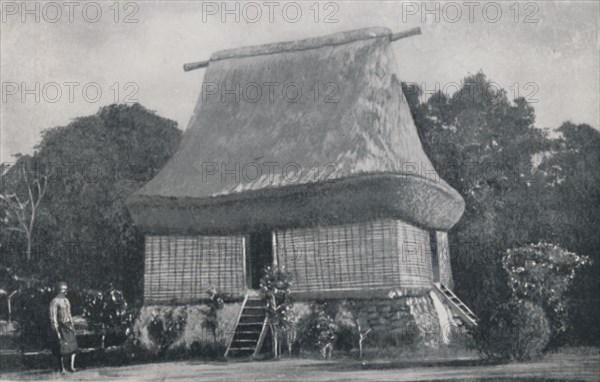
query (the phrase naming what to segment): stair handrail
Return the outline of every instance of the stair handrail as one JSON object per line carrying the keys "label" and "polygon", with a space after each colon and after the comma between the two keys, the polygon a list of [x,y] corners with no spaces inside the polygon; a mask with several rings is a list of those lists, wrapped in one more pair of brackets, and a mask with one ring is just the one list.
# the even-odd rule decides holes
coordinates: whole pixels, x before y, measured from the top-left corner
{"label": "stair handrail", "polygon": [[475,313],[456,295],[451,289],[442,284],[440,284],[440,286],[454,297],[458,299],[464,305],[465,309],[467,312],[475,317],[477,317]]}
{"label": "stair handrail", "polygon": [[235,337],[235,331],[236,331],[239,324],[249,296],[250,295],[246,292],[245,296],[243,301],[235,324],[231,338],[228,345],[224,356],[225,358],[227,357],[234,339]]}
{"label": "stair handrail", "polygon": [[[464,320],[468,323],[470,323],[475,326],[477,326],[477,317],[468,307],[462,300],[448,288],[444,285],[440,283],[434,283],[436,291],[442,295],[444,299],[450,303],[450,307],[457,311],[459,315]],[[445,290],[452,296],[459,300],[465,308],[464,310],[459,306],[446,295]],[[470,317],[469,314],[473,316],[474,317]]]}
{"label": "stair handrail", "polygon": [[268,312],[265,312],[265,316],[259,337],[258,341],[257,341],[255,350],[251,357],[254,358],[257,356],[261,348],[263,343],[266,336],[266,332],[268,329],[268,325],[269,317],[267,313]]}

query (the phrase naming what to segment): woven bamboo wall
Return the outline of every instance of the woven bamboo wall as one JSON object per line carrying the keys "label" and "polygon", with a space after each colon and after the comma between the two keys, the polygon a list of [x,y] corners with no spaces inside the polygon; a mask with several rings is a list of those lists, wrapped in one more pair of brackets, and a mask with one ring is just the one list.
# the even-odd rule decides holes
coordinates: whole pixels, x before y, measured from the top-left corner
{"label": "woven bamboo wall", "polygon": [[212,237],[206,236],[145,236],[145,264],[144,297],[146,303],[187,303],[207,297],[206,291],[213,286],[224,293],[233,294],[242,294],[244,289],[243,240],[241,236]]}
{"label": "woven bamboo wall", "polygon": [[276,232],[278,262],[293,274],[293,292],[306,292],[373,289],[380,288],[430,288],[432,284],[431,251],[428,232],[406,223],[393,220],[380,220],[371,222],[334,226],[294,229]]}
{"label": "woven bamboo wall", "polygon": [[443,231],[436,231],[437,254],[439,263],[439,267],[440,283],[445,285],[449,287],[449,288],[453,288],[453,280],[451,268],[449,245],[447,232]]}

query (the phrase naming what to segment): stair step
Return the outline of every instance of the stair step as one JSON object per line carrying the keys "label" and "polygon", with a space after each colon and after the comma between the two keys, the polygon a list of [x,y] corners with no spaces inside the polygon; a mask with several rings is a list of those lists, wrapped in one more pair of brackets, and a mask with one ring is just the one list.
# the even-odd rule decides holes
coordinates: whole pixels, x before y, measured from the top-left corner
{"label": "stair step", "polygon": [[267,304],[264,299],[255,294],[251,296],[247,294],[238,317],[234,333],[231,339],[225,355],[226,357],[239,358],[251,357],[260,350],[259,348],[264,340],[265,328],[265,323],[267,319]]}
{"label": "stair step", "polygon": [[246,322],[248,322],[248,320],[253,320],[253,322],[260,321],[262,322],[265,318],[267,316],[263,315],[242,315],[241,317],[240,315],[240,320],[245,319]]}
{"label": "stair step", "polygon": [[260,331],[258,330],[254,331],[252,331],[238,332],[239,331],[234,332],[234,336],[237,338],[238,337],[253,337],[260,334]]}

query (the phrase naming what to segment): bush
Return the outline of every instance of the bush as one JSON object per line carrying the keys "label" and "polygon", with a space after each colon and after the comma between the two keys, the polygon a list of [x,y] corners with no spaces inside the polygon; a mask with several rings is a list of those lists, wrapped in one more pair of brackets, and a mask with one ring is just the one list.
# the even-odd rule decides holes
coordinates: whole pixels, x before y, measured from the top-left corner
{"label": "bush", "polygon": [[[278,268],[268,266],[263,271],[263,276],[260,281],[261,293],[267,304],[267,315],[273,343],[273,351],[275,358],[278,358],[281,352],[282,339],[285,338],[290,342],[295,336],[295,330],[296,318],[291,309],[293,304],[290,298],[291,274],[286,271],[284,267]],[[288,351],[291,353],[291,344],[288,342]]]}
{"label": "bush", "polygon": [[101,336],[101,347],[118,345],[124,342],[132,332],[135,315],[133,311],[129,309],[121,291],[116,289],[111,285],[106,291],[100,292],[86,293],[83,297],[83,315],[91,324],[95,326]]}
{"label": "bush", "polygon": [[512,292],[513,298],[529,300],[543,307],[550,321],[553,338],[567,329],[567,310],[568,302],[566,293],[575,275],[575,271],[580,267],[588,263],[588,259],[554,245],[546,243],[540,243],[509,250],[503,258],[502,264],[509,277],[508,284]]}
{"label": "bush", "polygon": [[164,316],[157,314],[153,317],[148,326],[148,333],[150,338],[159,348],[158,356],[164,357],[169,349],[182,335],[187,322],[187,314],[185,310],[179,315],[175,316],[172,310],[169,310],[164,313]]}
{"label": "bush", "polygon": [[[312,304],[310,314],[302,318],[298,324],[298,331],[299,335],[297,340],[299,347],[303,350],[313,351],[318,350],[324,358],[329,358],[333,349],[338,345],[340,327],[334,318],[337,314],[338,310],[338,305],[330,301],[319,301]],[[347,350],[347,339],[344,339],[342,346]],[[351,334],[351,329],[347,329],[346,334]]]}
{"label": "bush", "polygon": [[[89,329],[95,330],[100,338],[103,346],[105,337],[108,345],[115,345],[123,342],[131,332],[135,314],[129,309],[121,291],[111,287],[104,292],[92,291],[82,291],[71,286],[67,296],[71,305],[71,312],[72,316],[83,315],[89,325]],[[49,348],[55,336],[50,327],[49,314],[49,304],[56,294],[52,287],[38,283],[34,286],[21,288],[14,299],[14,316],[18,322],[21,329],[21,337],[20,342],[23,349],[38,349]]]}
{"label": "bush", "polygon": [[209,298],[208,304],[209,308],[205,316],[204,320],[202,324],[203,328],[207,329],[212,334],[214,343],[217,343],[217,331],[219,323],[218,320],[218,311],[222,309],[224,305],[223,299],[220,293],[216,289],[212,288],[207,291]]}
{"label": "bush", "polygon": [[51,342],[55,335],[50,336],[51,331],[49,315],[49,305],[55,295],[52,288],[41,286],[24,288],[19,292],[14,300],[14,316],[18,322],[21,330],[20,343],[22,350],[37,350],[51,347]]}
{"label": "bush", "polygon": [[544,311],[540,306],[528,301],[520,300],[514,300],[501,305],[494,311],[489,320],[481,321],[474,331],[474,337],[478,350],[488,358],[510,360],[526,360],[539,357],[548,344],[550,336],[550,327]]}

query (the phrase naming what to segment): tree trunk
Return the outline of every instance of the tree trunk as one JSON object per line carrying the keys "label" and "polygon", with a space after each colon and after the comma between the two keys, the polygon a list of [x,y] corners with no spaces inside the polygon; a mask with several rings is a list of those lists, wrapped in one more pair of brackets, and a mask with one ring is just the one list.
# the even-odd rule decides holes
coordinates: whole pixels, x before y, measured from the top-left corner
{"label": "tree trunk", "polygon": [[362,358],[363,356],[363,340],[361,337],[359,340],[359,358]]}
{"label": "tree trunk", "polygon": [[32,246],[32,239],[30,234],[27,234],[26,236],[27,240],[27,244],[26,255],[27,261],[29,261],[31,260]]}
{"label": "tree trunk", "polygon": [[277,331],[275,327],[275,325],[270,325],[272,337],[273,349],[274,357],[275,359],[279,358],[279,344]]}

